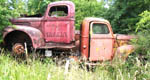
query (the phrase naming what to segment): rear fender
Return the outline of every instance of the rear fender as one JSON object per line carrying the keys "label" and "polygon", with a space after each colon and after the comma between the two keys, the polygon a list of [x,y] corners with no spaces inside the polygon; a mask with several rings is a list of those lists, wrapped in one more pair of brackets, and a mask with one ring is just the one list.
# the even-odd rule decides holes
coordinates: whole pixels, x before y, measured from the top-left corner
{"label": "rear fender", "polygon": [[8,27],[4,29],[3,35],[3,39],[5,39],[6,36],[10,33],[14,31],[20,31],[26,33],[30,38],[31,39],[33,48],[37,48],[41,46],[45,45],[43,34],[42,35],[41,31],[35,28],[27,26],[24,26],[20,25],[22,26],[16,25],[14,26]]}

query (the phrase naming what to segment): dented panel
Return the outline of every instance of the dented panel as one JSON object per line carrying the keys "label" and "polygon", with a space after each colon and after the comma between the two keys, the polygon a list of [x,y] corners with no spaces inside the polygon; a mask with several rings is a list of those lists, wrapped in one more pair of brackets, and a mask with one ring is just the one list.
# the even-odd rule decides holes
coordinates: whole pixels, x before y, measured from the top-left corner
{"label": "dented panel", "polygon": [[75,28],[74,24],[75,16],[75,7],[74,3],[73,3],[70,1],[57,1],[59,2],[54,2],[49,4],[46,12],[44,18],[45,19],[43,25],[43,31],[46,42],[50,42],[63,43],[70,43],[76,39],[74,39],[75,35],[75,32],[74,34]]}
{"label": "dented panel", "polygon": [[107,37],[103,38],[105,37],[101,38],[103,36],[99,35],[101,36],[97,36],[95,35],[94,37],[94,34],[91,38],[90,45],[90,57],[89,55],[90,61],[97,61],[101,60],[99,61],[111,60],[113,55],[114,55],[113,51],[114,39],[111,37],[113,36],[107,35]]}
{"label": "dented panel", "polygon": [[55,20],[57,21],[49,21],[45,23],[45,28],[44,26],[45,29],[44,34],[45,32],[45,36],[46,42],[57,42],[66,43],[70,43],[72,41],[71,34],[71,32],[74,30],[69,29],[72,27],[69,22],[70,21],[61,21]]}
{"label": "dented panel", "polygon": [[[108,60],[112,59],[112,57],[114,53],[113,48],[114,42],[114,38],[113,34],[112,29],[108,21],[100,18],[85,18],[82,23],[81,34],[81,52],[84,59],[88,59],[88,57],[90,61],[99,61]],[[109,30],[109,34],[92,34],[94,33],[90,30],[93,29],[89,27],[91,26],[92,28],[91,22],[92,23],[99,23],[106,24]]]}
{"label": "dented panel", "polygon": [[113,55],[114,55],[113,49],[114,43],[114,37],[113,37],[111,28],[109,24],[104,22],[98,22],[94,21],[96,22],[91,22],[90,27],[90,47],[89,45],[90,49],[90,53],[89,60],[92,61],[100,61],[111,60]]}
{"label": "dented panel", "polygon": [[[21,31],[27,34],[30,38],[32,42],[33,47],[36,48],[41,47],[39,46],[45,45],[44,38],[42,34],[38,29],[27,26],[21,26],[17,25],[12,27],[7,27],[4,32],[3,38],[7,37],[8,34],[14,31]],[[22,37],[24,37],[23,35]]]}
{"label": "dented panel", "polygon": [[118,57],[124,60],[128,57],[128,55],[132,53],[134,50],[134,46],[132,45],[123,45],[119,47],[118,47],[115,53],[115,57]]}

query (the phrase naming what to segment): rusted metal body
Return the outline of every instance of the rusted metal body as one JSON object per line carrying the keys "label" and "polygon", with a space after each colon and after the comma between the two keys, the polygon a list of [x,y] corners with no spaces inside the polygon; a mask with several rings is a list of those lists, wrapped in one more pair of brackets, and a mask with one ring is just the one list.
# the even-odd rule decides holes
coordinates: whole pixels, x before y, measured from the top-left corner
{"label": "rusted metal body", "polygon": [[[44,37],[41,31],[35,28],[34,28],[27,26],[19,25],[17,25],[13,27],[8,27],[4,29],[3,38],[6,43],[8,41],[8,37],[15,37],[16,35],[16,38],[19,34],[17,34],[11,35],[15,32],[20,31],[20,34],[25,33],[25,34],[29,36],[29,37],[32,42],[33,47],[36,48],[41,47],[39,46],[45,45],[44,38]],[[21,36],[19,37],[23,37],[25,36]]]}
{"label": "rusted metal body", "polygon": [[128,35],[118,34],[114,34],[115,38],[116,36],[115,46],[114,51],[115,49],[115,55],[123,59],[124,61],[128,56],[128,55],[132,53],[134,50],[134,46],[129,43],[131,39],[136,38],[134,36]]}
{"label": "rusted metal body", "polygon": [[19,44],[15,44],[13,47],[13,48],[14,53],[18,53],[16,54],[19,55],[23,53],[24,52],[24,48],[23,45],[18,43]]}
{"label": "rusted metal body", "polygon": [[[54,2],[49,4],[46,11],[44,16],[39,18],[37,17],[28,17],[13,19],[11,21],[14,26],[8,27],[4,30],[4,34],[3,37],[5,42],[6,40],[8,35],[16,31],[20,31],[24,33],[30,37],[32,44],[33,48],[72,48],[76,46],[73,46],[73,42],[75,41],[75,25],[74,27],[75,8],[74,3],[73,3],[69,1],[57,1],[59,2]],[[53,16],[51,15],[51,11],[55,12],[57,6],[60,11],[65,7],[67,15],[63,16]],[[17,34],[16,34],[12,36],[17,36]]]}
{"label": "rusted metal body", "polygon": [[[71,43],[72,40],[73,42],[75,34],[74,33],[75,26],[74,25],[75,11],[75,7],[73,3],[68,1],[62,1],[60,2],[55,2],[48,5],[48,8],[45,14],[44,19],[46,20],[44,24],[43,25],[44,34],[46,42],[56,42],[67,43]],[[52,10],[54,6],[66,6],[67,8],[67,12],[66,10],[67,14],[66,12],[67,15],[58,17],[55,17],[50,14],[51,8]]]}
{"label": "rusted metal body", "polygon": [[[31,47],[31,46],[36,49],[50,49],[55,48],[60,49],[58,48],[65,49],[72,49],[76,51],[80,51],[82,59],[92,61],[99,61],[110,60],[114,57],[115,53],[118,54],[124,53],[128,55],[133,51],[133,47],[132,45],[128,45],[128,41],[133,37],[130,36],[117,34],[113,34],[113,32],[110,24],[109,21],[99,18],[85,18],[82,23],[80,31],[76,31],[75,28],[74,24],[75,20],[75,7],[73,3],[69,1],[57,1],[59,2],[54,2],[49,4],[45,13],[43,17],[28,17],[13,19],[10,21],[15,25],[11,26],[10,26],[4,29],[3,37],[5,45],[8,47],[12,47],[14,52],[18,53],[19,54],[23,52],[25,48],[21,46],[24,46],[19,44],[22,44],[27,43],[27,47]],[[99,28],[103,28],[101,34],[101,29],[100,31]]]}
{"label": "rusted metal body", "polygon": [[[96,18],[85,18],[82,23],[81,34],[81,47],[80,45],[81,49],[82,56],[85,60],[94,61],[99,61],[110,60],[114,57],[115,53],[120,54],[129,54],[133,51],[133,47],[131,44],[129,47],[128,43],[130,39],[131,41],[132,37],[131,36],[118,34],[113,34],[113,32],[110,24],[107,20]],[[101,24],[106,25],[105,28],[106,26],[109,32],[105,34],[106,33],[102,34],[94,34],[92,30],[93,24]]]}

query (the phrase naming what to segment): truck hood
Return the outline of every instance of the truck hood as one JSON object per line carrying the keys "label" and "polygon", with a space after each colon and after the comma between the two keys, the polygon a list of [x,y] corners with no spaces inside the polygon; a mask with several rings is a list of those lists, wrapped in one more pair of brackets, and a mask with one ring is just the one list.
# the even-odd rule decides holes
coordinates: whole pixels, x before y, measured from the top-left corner
{"label": "truck hood", "polygon": [[18,22],[23,22],[36,21],[42,21],[40,20],[43,18],[35,17],[30,18],[32,17],[26,18],[28,17],[24,17],[20,18],[14,18],[9,20],[13,23]]}
{"label": "truck hood", "polygon": [[134,38],[134,36],[121,34],[114,34],[114,37],[118,40],[130,40]]}
{"label": "truck hood", "polygon": [[42,16],[41,18],[37,17],[24,17],[20,18],[16,18],[10,19],[11,23],[15,25],[22,25],[35,27],[39,27],[42,19]]}

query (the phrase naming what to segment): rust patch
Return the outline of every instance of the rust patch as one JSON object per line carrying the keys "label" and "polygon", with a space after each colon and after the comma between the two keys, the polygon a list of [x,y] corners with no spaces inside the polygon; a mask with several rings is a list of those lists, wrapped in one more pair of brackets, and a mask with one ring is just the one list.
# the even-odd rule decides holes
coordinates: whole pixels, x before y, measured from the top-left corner
{"label": "rust patch", "polygon": [[23,54],[25,49],[24,50],[24,46],[22,45],[23,44],[17,43],[13,46],[12,50],[13,49],[14,54],[19,55]]}

